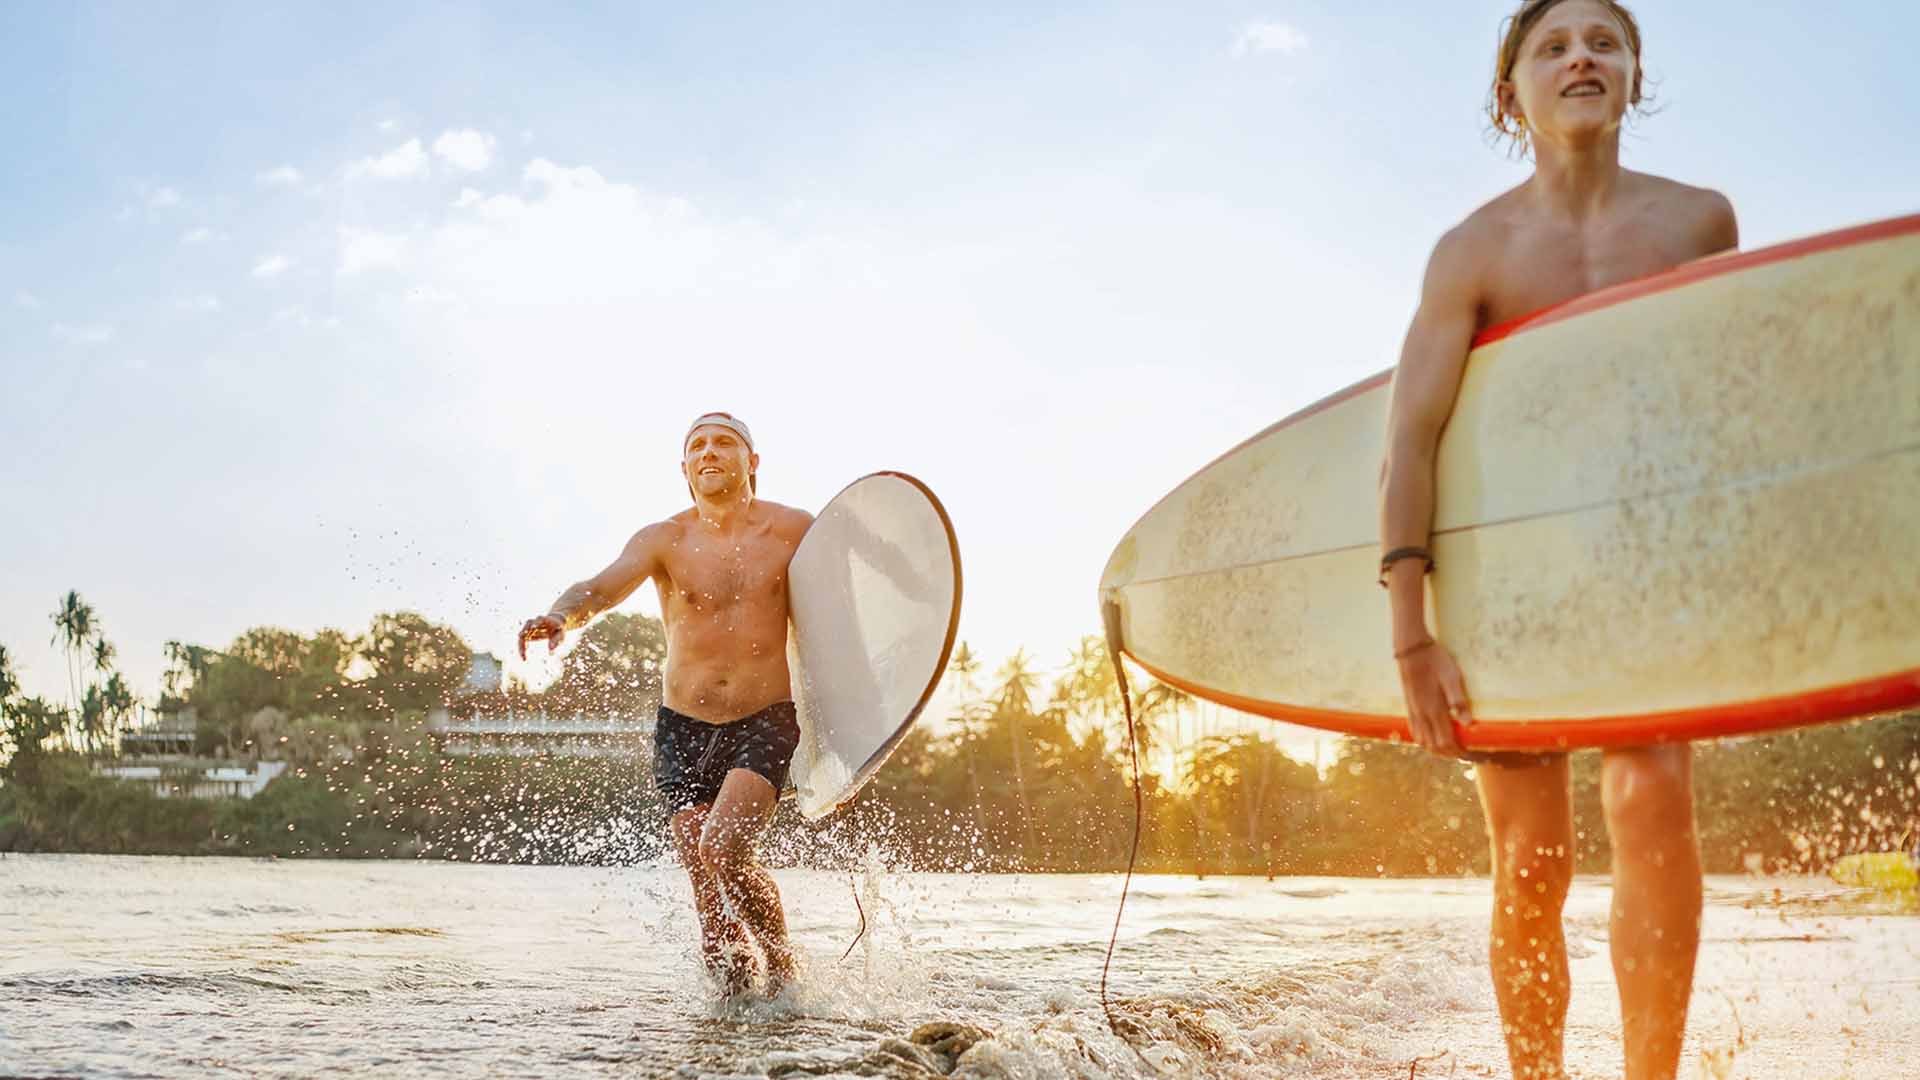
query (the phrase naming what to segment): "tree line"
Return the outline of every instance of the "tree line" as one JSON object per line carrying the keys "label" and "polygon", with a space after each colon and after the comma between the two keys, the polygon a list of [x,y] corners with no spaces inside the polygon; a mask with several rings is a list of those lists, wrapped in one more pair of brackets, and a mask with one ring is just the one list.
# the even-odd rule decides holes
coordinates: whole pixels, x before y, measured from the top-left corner
{"label": "tree line", "polygon": [[[253,628],[220,649],[171,642],[157,712],[190,732],[196,754],[210,760],[285,762],[287,769],[252,800],[161,798],[147,787],[95,775],[93,764],[111,758],[134,708],[93,610],[69,592],[52,618],[69,658],[69,701],[24,696],[0,647],[0,850],[446,858],[517,862],[624,863],[661,857],[661,811],[651,787],[651,719],[659,698],[666,639],[656,619],[607,615],[580,636],[551,686],[463,689],[472,652],[454,630],[407,611],[376,615],[362,634]],[[950,715],[919,722],[857,801],[821,824],[806,823],[784,805],[767,846],[775,863],[851,866],[877,856],[894,866],[960,871],[1114,871],[1126,866],[1135,827],[1132,759],[1116,681],[1102,639],[1088,636],[1050,671],[1021,649],[991,670],[963,643],[948,666]],[[1193,704],[1173,688],[1131,677],[1137,689],[1133,745],[1174,766],[1141,772],[1140,869],[1153,872],[1288,875],[1447,875],[1486,872],[1486,837],[1469,767],[1404,745],[1348,738],[1323,771],[1292,757],[1252,729],[1169,748],[1171,720]],[[1839,854],[1908,844],[1920,817],[1920,713],[1700,745],[1696,760],[1697,811],[1706,865],[1714,871],[1817,872]],[[450,749],[428,721],[436,709],[460,719],[585,713],[631,720],[594,755],[463,755]],[[1579,868],[1604,872],[1608,856],[1600,803],[1598,754],[1572,759]]]}

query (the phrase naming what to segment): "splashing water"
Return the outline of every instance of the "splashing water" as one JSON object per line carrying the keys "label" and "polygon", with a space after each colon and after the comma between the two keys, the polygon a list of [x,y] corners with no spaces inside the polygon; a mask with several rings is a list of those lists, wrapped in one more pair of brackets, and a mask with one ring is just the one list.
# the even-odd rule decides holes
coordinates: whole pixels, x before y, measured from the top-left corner
{"label": "splashing water", "polygon": [[[223,1067],[274,1077],[343,1070],[390,1075],[451,1075],[1137,1077],[1147,1069],[1108,1029],[1095,994],[1115,875],[964,875],[893,871],[873,847],[845,849],[868,930],[842,961],[859,923],[846,871],[776,871],[805,970],[780,997],[722,1000],[702,969],[688,888],[678,867],[509,867],[438,863],[10,856],[0,861],[0,904],[18,914],[0,927],[0,1073],[195,1076]],[[1489,1076],[1505,1074],[1484,958],[1488,888],[1473,880],[1210,879],[1139,877],[1112,976],[1120,1029],[1164,1075],[1216,1077]],[[1849,906],[1851,894],[1810,879],[1711,879],[1688,1075],[1886,1078],[1905,1075],[1920,1027],[1920,918]],[[1575,1077],[1618,1075],[1618,1024],[1605,943],[1608,892],[1603,881],[1580,879],[1568,907],[1575,994],[1567,1044]]]}

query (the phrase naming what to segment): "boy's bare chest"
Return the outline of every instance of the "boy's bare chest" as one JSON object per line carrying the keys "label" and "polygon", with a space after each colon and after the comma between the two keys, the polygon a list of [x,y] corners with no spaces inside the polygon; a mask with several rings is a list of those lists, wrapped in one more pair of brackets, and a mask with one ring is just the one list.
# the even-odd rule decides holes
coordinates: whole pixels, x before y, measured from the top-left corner
{"label": "boy's bare chest", "polygon": [[1635,221],[1604,229],[1580,231],[1552,228],[1515,230],[1490,269],[1481,325],[1492,326],[1539,311],[1598,290],[1667,270],[1700,255],[1684,230],[1661,226],[1657,221]]}

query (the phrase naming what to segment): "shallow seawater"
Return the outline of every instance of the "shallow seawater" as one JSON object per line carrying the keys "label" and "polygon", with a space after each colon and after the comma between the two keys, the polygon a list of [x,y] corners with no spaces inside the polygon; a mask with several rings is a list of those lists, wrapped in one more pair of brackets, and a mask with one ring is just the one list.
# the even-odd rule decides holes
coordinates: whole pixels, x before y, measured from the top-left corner
{"label": "shallow seawater", "polygon": [[[808,970],[779,999],[720,1001],[698,966],[688,888],[674,866],[599,869],[448,864],[0,855],[0,1075],[87,1077],[291,1076],[881,1076],[1124,1077],[1159,1075],[1219,1077],[1477,1077],[1506,1075],[1484,956],[1488,886],[1479,880],[1136,878],[1110,983],[1116,1016],[1142,1054],[1112,1034],[1098,1000],[1101,960],[1121,882],[1114,876],[776,872]],[[1814,879],[1712,878],[1685,1077],[1909,1078],[1920,1055],[1920,920],[1909,903],[1860,895]],[[1576,988],[1568,1041],[1574,1076],[1619,1076],[1618,1016],[1606,943],[1606,881],[1580,879],[1567,912]]]}

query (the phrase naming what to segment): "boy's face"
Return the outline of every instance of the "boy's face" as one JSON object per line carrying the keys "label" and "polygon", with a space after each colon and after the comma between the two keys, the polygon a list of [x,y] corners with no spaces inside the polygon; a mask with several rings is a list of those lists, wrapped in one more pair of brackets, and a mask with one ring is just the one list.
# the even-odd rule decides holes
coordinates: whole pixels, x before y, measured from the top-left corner
{"label": "boy's face", "polygon": [[1617,129],[1631,104],[1637,84],[1638,59],[1629,48],[1625,31],[1612,11],[1598,0],[1565,0],[1548,11],[1522,41],[1510,78],[1500,89],[1507,112],[1521,119],[1536,136],[1547,132],[1576,136]]}

